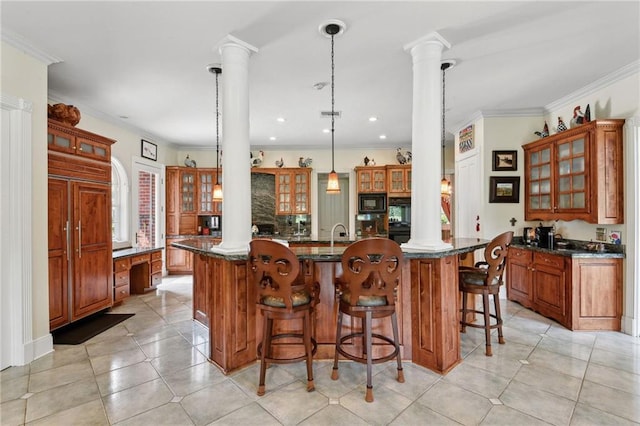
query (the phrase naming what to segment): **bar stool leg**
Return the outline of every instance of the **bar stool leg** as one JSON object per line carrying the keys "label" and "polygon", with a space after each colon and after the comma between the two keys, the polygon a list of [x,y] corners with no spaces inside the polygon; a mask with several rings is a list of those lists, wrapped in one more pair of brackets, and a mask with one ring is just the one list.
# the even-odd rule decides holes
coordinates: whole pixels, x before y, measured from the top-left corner
{"label": "bar stool leg", "polygon": [[494,294],[493,296],[497,323],[498,335],[498,339],[499,344],[504,344],[505,342],[504,338],[503,337],[502,324],[503,322],[501,316],[501,311],[500,307],[499,296],[498,294]]}
{"label": "bar stool leg", "polygon": [[462,333],[466,333],[467,308],[467,303],[468,296],[467,298],[467,293],[463,291],[462,294],[462,312],[460,324],[461,324],[461,331]]}
{"label": "bar stool leg", "polygon": [[338,369],[338,361],[339,353],[338,349],[340,346],[341,335],[343,316],[342,312],[338,311],[337,327],[336,334],[336,342],[333,368],[331,376],[332,380],[338,380],[339,376]]}
{"label": "bar stool leg", "polygon": [[397,368],[398,374],[397,379],[400,384],[405,382],[402,365],[401,361],[401,357],[399,343],[397,317],[395,311],[391,316],[393,333],[394,337],[394,343],[395,349],[397,353]]}
{"label": "bar stool leg", "polygon": [[367,386],[365,398],[365,402],[373,402],[372,379],[372,313],[368,310],[365,315],[365,320],[364,337],[366,349],[367,369]]}
{"label": "bar stool leg", "polygon": [[263,396],[265,392],[266,361],[265,360],[268,349],[270,345],[269,340],[269,336],[270,330],[269,323],[271,320],[264,316],[263,321],[263,335],[260,354],[260,369],[259,384],[257,392],[257,396]]}
{"label": "bar stool leg", "polygon": [[491,339],[490,332],[491,334],[490,321],[490,313],[489,294],[485,292],[482,296],[483,300],[483,306],[484,322],[486,345],[486,356],[492,356]]}
{"label": "bar stool leg", "polygon": [[304,317],[303,332],[304,343],[306,355],[307,372],[308,378],[307,391],[310,392],[315,390],[313,375],[312,361],[312,357],[311,330],[311,326],[310,315],[309,311],[305,311]]}

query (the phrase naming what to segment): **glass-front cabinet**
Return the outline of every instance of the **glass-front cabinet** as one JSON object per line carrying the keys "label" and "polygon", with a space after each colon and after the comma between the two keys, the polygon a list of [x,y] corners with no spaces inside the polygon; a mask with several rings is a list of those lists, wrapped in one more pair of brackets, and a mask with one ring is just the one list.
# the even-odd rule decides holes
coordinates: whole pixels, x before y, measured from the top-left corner
{"label": "glass-front cabinet", "polygon": [[301,168],[297,169],[275,169],[274,173],[276,178],[276,214],[308,214],[310,211],[310,177],[311,169],[307,168]]}
{"label": "glass-front cabinet", "polygon": [[622,126],[625,120],[597,120],[522,146],[525,153],[525,221],[544,220],[571,220],[580,219],[591,223],[614,224],[623,222],[622,161]]}
{"label": "glass-front cabinet", "polygon": [[198,169],[197,175],[198,195],[198,215],[204,215],[221,214],[221,202],[217,202],[213,200],[213,188],[216,182],[216,177],[220,180],[221,176],[217,176],[216,169]]}
{"label": "glass-front cabinet", "polygon": [[383,193],[387,191],[386,186],[386,170],[385,166],[367,166],[363,167],[357,167],[355,168],[357,180],[358,193]]}
{"label": "glass-front cabinet", "polygon": [[196,171],[188,169],[186,170],[181,170],[180,175],[180,183],[181,187],[180,194],[180,212],[184,214],[187,213],[196,213]]}
{"label": "glass-front cabinet", "polygon": [[389,197],[411,197],[411,186],[412,172],[411,165],[395,165],[393,166],[387,166],[387,177],[388,181],[387,190]]}

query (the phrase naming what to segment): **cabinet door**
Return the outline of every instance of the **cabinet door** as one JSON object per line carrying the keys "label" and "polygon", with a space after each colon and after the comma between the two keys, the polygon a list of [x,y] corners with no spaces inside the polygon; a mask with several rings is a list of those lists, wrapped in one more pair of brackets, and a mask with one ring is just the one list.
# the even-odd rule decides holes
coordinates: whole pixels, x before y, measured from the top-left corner
{"label": "cabinet door", "polygon": [[166,267],[169,274],[182,273],[193,273],[192,258],[192,254],[188,251],[176,248],[171,246],[172,243],[180,239],[167,239],[166,254]]}
{"label": "cabinet door", "polygon": [[111,155],[110,145],[102,143],[85,138],[81,137],[76,137],[76,153],[79,155],[90,158],[103,161],[110,161]]}
{"label": "cabinet door", "polygon": [[526,214],[531,214],[533,218],[525,217],[528,220],[536,218],[536,214],[543,213],[552,213],[553,209],[552,178],[552,146],[549,144],[534,149],[525,151],[526,171],[527,175],[525,192],[526,202],[525,208]]}
{"label": "cabinet door", "polygon": [[74,208],[72,225],[74,229],[74,257],[72,319],[76,319],[93,312],[112,306],[113,294],[110,205],[111,195],[109,186],[100,184],[72,182],[73,192]]}
{"label": "cabinet door", "polygon": [[293,173],[294,186],[293,190],[293,194],[295,201],[293,212],[295,214],[307,214],[310,210],[309,204],[310,194],[309,187],[310,173],[306,170]]}
{"label": "cabinet door", "polygon": [[69,234],[70,230],[69,215],[69,185],[67,181],[49,178],[48,185],[48,242],[49,286],[49,311],[50,331],[70,322],[68,299],[68,285],[69,273],[68,269],[69,259]]}
{"label": "cabinet door", "polygon": [[57,151],[71,153],[75,153],[75,149],[76,145],[75,136],[69,134],[62,131],[56,130],[58,129],[49,128],[47,138],[48,144],[48,148]]}
{"label": "cabinet door", "polygon": [[179,207],[180,174],[178,168],[166,168],[166,229],[167,235],[178,235],[179,231],[179,227],[180,205]]}
{"label": "cabinet door", "polygon": [[292,192],[291,173],[278,173],[276,176],[276,206],[277,214],[290,214],[292,211],[292,199],[291,201]]}
{"label": "cabinet door", "polygon": [[357,172],[358,192],[362,193],[363,192],[371,192],[373,187],[372,176],[371,170],[358,170]]}
{"label": "cabinet door", "polygon": [[515,301],[520,303],[526,307],[531,307],[533,298],[531,286],[530,272],[532,257],[531,251],[519,249],[513,247],[509,249],[507,271],[507,296],[509,300]]}
{"label": "cabinet door", "polygon": [[543,315],[554,319],[567,327],[567,300],[568,294],[566,288],[567,281],[563,257],[539,253],[534,253],[534,260],[532,273],[534,306]]}
{"label": "cabinet door", "polygon": [[180,213],[185,214],[196,213],[196,174],[195,170],[180,170]]}
{"label": "cabinet door", "polygon": [[555,200],[553,208],[554,212],[561,213],[584,213],[589,211],[590,199],[588,172],[588,154],[587,148],[589,140],[589,134],[588,133],[569,139],[558,141],[555,148],[556,158],[556,177]]}
{"label": "cabinet door", "polygon": [[213,191],[213,187],[216,178],[215,171],[199,169],[197,176],[198,198],[198,214],[202,214],[205,215],[214,213]]}
{"label": "cabinet door", "polygon": [[210,262],[209,257],[202,255],[194,255],[194,260],[193,293],[193,318],[207,327],[211,326],[209,316],[211,292],[213,286],[211,282],[212,273],[211,268],[221,265],[217,262]]}
{"label": "cabinet door", "polygon": [[388,172],[389,186],[388,190],[389,194],[397,194],[402,193],[406,190],[404,189],[405,183],[405,175],[403,169],[390,169]]}
{"label": "cabinet door", "polygon": [[371,174],[372,188],[372,192],[381,193],[386,191],[386,170],[373,170]]}

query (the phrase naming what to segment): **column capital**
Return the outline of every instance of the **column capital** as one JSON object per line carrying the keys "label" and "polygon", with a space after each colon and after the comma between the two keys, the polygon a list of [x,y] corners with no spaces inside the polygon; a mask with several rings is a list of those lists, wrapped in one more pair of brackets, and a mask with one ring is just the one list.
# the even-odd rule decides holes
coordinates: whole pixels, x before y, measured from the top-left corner
{"label": "column capital", "polygon": [[451,48],[451,44],[445,39],[437,32],[432,32],[412,42],[407,43],[404,47],[404,51],[409,51],[411,52],[414,47],[419,46],[425,44],[432,44],[434,43],[439,45],[448,49]]}
{"label": "column capital", "polygon": [[245,42],[230,34],[228,34],[221,40],[215,45],[214,50],[219,52],[221,54],[224,47],[237,46],[245,49],[249,54],[256,53],[260,50],[258,48],[246,42]]}

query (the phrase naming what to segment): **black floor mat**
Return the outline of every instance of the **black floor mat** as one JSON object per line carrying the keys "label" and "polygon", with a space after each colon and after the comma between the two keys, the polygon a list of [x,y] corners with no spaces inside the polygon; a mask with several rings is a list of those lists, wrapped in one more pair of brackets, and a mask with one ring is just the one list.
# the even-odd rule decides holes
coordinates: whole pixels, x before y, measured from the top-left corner
{"label": "black floor mat", "polygon": [[75,345],[83,343],[95,336],[103,332],[136,314],[125,314],[99,313],[65,326],[52,332],[54,344],[65,345]]}

